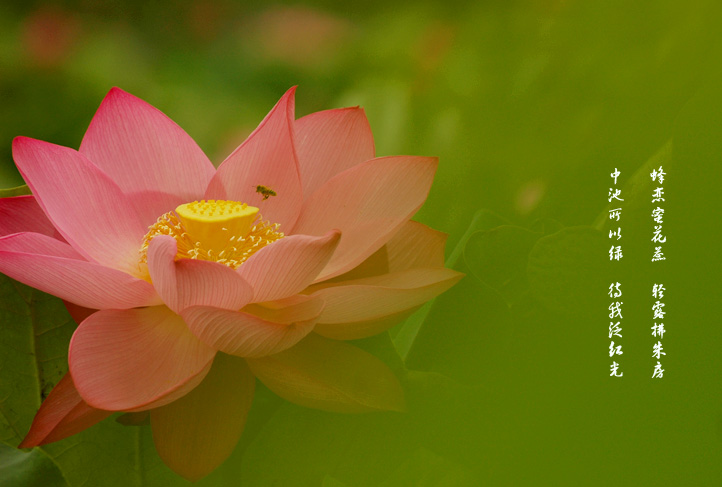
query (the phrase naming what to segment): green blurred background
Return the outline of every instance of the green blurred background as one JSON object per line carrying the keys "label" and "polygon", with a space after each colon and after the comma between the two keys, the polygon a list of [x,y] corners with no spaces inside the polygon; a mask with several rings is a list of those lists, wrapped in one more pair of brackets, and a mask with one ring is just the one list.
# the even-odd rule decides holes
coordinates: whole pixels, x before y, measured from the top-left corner
{"label": "green blurred background", "polygon": [[[116,85],[158,107],[185,129],[217,164],[246,137],[288,87],[298,84],[296,116],[332,107],[362,105],[372,125],[378,155],[413,154],[440,157],[440,165],[430,196],[416,219],[449,234],[449,264],[468,274],[461,284],[377,341],[361,344],[383,357],[405,377],[412,406],[408,415],[342,416],[305,410],[259,394],[247,433],[230,462],[197,485],[451,486],[456,485],[719,485],[722,480],[721,312],[720,243],[722,136],[722,10],[718,1],[584,1],[580,0],[303,2],[97,2],[1,2],[0,16],[0,188],[22,184],[11,157],[11,138],[24,135],[76,148],[95,110],[109,88]],[[108,421],[71,446],[82,452],[68,461],[67,446],[44,453],[62,473],[66,485],[176,485],[148,447],[148,432]],[[651,266],[651,183],[643,164],[656,154],[668,173],[665,227],[668,261]],[[607,289],[613,279],[625,290],[624,380],[609,379]],[[622,225],[626,258],[615,267],[607,258],[606,196],[615,166],[627,197]],[[665,379],[652,382],[651,285],[663,281],[668,289]],[[20,423],[28,425],[34,411],[22,411]]]}

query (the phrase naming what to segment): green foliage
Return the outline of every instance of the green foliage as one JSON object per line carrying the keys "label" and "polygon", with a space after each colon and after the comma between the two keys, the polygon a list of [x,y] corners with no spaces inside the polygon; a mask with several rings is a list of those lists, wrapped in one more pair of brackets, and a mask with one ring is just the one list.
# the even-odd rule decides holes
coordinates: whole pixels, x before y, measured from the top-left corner
{"label": "green foliage", "polygon": [[324,477],[321,487],[348,487],[348,485],[334,478],[327,475],[327,476]]}
{"label": "green foliage", "polygon": [[[462,257],[467,242],[472,236],[476,232],[487,230],[505,222],[502,217],[489,210],[479,210],[474,216],[465,232],[446,261],[446,266],[463,272],[463,268],[456,265]],[[402,357],[407,359],[422,326],[434,304],[435,299],[424,305],[416,312],[401,326],[394,332],[394,342]],[[462,279],[462,284],[457,284],[457,287],[464,284]]]}
{"label": "green foliage", "polygon": [[60,300],[47,295],[0,275],[0,321],[3,331],[0,337],[0,368],[4,379],[0,384],[0,440],[12,446],[18,445],[28,430],[35,412],[44,398],[67,370],[67,345],[75,326]]}
{"label": "green foliage", "polygon": [[534,245],[541,235],[537,233],[524,228],[510,225],[502,225],[485,231],[474,233],[468,240],[464,249],[464,258],[466,266],[476,278],[507,296],[507,301],[511,300],[520,286],[524,286],[527,256]]}
{"label": "green foliage", "polygon": [[463,468],[448,460],[443,458],[424,448],[420,448],[413,453],[410,459],[403,463],[394,473],[378,486],[381,487],[414,487],[418,486],[433,487],[457,487],[474,485],[472,476]]}
{"label": "green foliage", "polygon": [[0,487],[36,486],[51,487],[67,487],[68,485],[57,466],[42,450],[37,449],[27,452],[20,451],[4,444],[0,443]]}
{"label": "green foliage", "polygon": [[609,240],[598,230],[588,227],[570,227],[539,239],[529,253],[527,273],[531,290],[536,299],[547,307],[555,311],[594,316],[596,311],[604,308],[604,304],[607,300],[607,289],[612,278],[616,276],[608,258]]}
{"label": "green foliage", "polygon": [[16,479],[18,483],[12,485],[27,487],[54,485],[77,487],[84,485],[125,486],[159,486],[186,485],[165,466],[156,455],[147,428],[125,428],[110,419],[76,436],[26,452],[14,450],[28,431],[33,418],[42,401],[67,370],[67,351],[70,338],[76,326],[60,300],[28,287],[0,275],[0,319],[3,329],[0,339],[0,367],[3,377],[0,387],[0,438],[3,444],[0,453],[0,470],[7,469],[1,478]]}
{"label": "green foliage", "polygon": [[18,196],[27,195],[31,194],[31,193],[27,185],[18,186],[13,188],[0,189],[0,198]]}

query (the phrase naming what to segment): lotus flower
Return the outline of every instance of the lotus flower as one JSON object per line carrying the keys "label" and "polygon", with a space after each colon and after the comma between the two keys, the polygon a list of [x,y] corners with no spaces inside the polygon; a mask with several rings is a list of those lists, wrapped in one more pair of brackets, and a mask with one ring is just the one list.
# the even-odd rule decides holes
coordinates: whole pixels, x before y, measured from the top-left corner
{"label": "lotus flower", "polygon": [[69,371],[44,401],[21,448],[56,441],[81,431],[115,412],[148,412],[156,448],[167,465],[188,479],[198,479],[213,470],[229,455],[241,435],[254,392],[255,376],[279,396],[303,406],[338,412],[404,410],[404,395],[398,380],[380,360],[344,340],[367,337],[387,330],[423,303],[452,286],[462,275],[443,267],[444,235],[410,219],[427,197],[437,164],[436,158],[408,156],[375,157],[373,139],[363,110],[357,107],[319,112],[294,120],[294,88],[286,93],[251,135],[216,169],[192,139],[160,111],[120,89],[109,91],[86,132],[79,151],[22,136],[13,140],[13,157],[33,195],[0,199],[0,272],[89,311],[76,330],[69,346]]}

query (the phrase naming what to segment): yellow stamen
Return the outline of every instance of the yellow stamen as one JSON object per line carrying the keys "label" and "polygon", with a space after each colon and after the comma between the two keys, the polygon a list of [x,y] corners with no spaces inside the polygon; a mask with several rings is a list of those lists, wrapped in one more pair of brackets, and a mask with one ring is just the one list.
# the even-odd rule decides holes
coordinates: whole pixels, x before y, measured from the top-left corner
{"label": "yellow stamen", "polygon": [[178,206],[175,211],[161,215],[145,236],[140,251],[140,263],[142,268],[147,268],[147,250],[151,240],[157,235],[169,235],[176,240],[178,249],[176,260],[185,258],[214,261],[235,269],[260,249],[284,236],[279,230],[279,225],[264,221],[258,213],[259,209],[240,202],[221,200],[202,200]]}
{"label": "yellow stamen", "polygon": [[192,235],[208,249],[220,253],[227,245],[230,236],[244,236],[248,234],[258,213],[259,209],[240,202],[221,200],[202,200],[180,205],[174,210],[188,233]]}

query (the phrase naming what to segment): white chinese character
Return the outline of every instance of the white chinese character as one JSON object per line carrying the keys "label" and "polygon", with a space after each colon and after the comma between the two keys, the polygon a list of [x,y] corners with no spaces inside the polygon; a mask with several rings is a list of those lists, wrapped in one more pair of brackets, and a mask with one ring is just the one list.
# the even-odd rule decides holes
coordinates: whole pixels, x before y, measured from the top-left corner
{"label": "white chinese character", "polygon": [[620,288],[621,284],[618,282],[610,284],[608,295],[613,298],[616,298],[622,296],[622,292]]}
{"label": "white chinese character", "polygon": [[618,374],[619,364],[615,362],[614,361],[610,368],[611,371],[610,376],[618,377],[622,377],[623,376],[623,372]]}
{"label": "white chinese character", "polygon": [[607,308],[610,310],[609,318],[614,320],[615,316],[616,316],[621,319],[623,318],[621,312],[621,306],[624,302],[615,302],[610,304],[611,305]]}
{"label": "white chinese character", "polygon": [[619,169],[615,168],[614,172],[609,175],[614,179],[614,183],[616,186],[618,177],[621,173],[617,170]]}
{"label": "white chinese character", "polygon": [[653,196],[652,203],[656,202],[665,201],[663,197],[664,192],[662,187],[658,187],[653,191]]}
{"label": "white chinese character", "polygon": [[612,341],[609,347],[609,356],[612,357],[616,354],[617,355],[622,355],[623,353],[622,349],[622,345],[619,345],[615,347],[614,342]]}
{"label": "white chinese character", "polygon": [[609,329],[609,337],[607,337],[611,339],[614,336],[622,337],[621,333],[622,329],[619,325],[620,325],[620,322],[610,322]]}
{"label": "white chinese character", "polygon": [[662,230],[662,226],[660,225],[655,225],[654,234],[651,240],[652,242],[659,243],[665,243],[666,241],[666,236],[662,236],[661,234]]}
{"label": "white chinese character", "polygon": [[664,319],[664,315],[667,313],[661,309],[666,305],[660,301],[656,301],[652,308],[654,313],[653,319]]}
{"label": "white chinese character", "polygon": [[661,165],[658,169],[654,169],[650,175],[653,181],[657,181],[657,179],[661,185],[664,181],[664,176],[667,174],[663,172],[663,168]]}
{"label": "white chinese character", "polygon": [[615,231],[609,230],[609,238],[616,237],[616,240],[618,240],[622,238],[621,233],[621,229],[619,226],[618,229]]}
{"label": "white chinese character", "polygon": [[666,260],[666,258],[663,253],[661,248],[663,247],[659,246],[655,248],[654,254],[651,261],[654,262],[659,261]]}
{"label": "white chinese character", "polygon": [[658,361],[653,372],[653,374],[652,378],[662,378],[663,376],[664,369],[662,369],[661,363]]}
{"label": "white chinese character", "polygon": [[666,330],[663,323],[658,324],[656,323],[651,327],[652,331],[652,335],[661,339],[662,339]]}
{"label": "white chinese character", "polygon": [[661,357],[661,355],[666,355],[665,351],[664,353],[663,351],[663,347],[661,341],[658,341],[653,347],[653,357],[659,360]]}
{"label": "white chinese character", "polygon": [[659,299],[663,298],[664,296],[664,291],[667,289],[662,285],[664,284],[654,284],[653,287],[653,297]]}
{"label": "white chinese character", "polygon": [[663,208],[657,207],[652,212],[652,216],[655,222],[655,223],[662,224],[663,222],[663,216],[665,211]]}
{"label": "white chinese character", "polygon": [[620,220],[621,212],[621,208],[617,208],[615,209],[609,210],[609,219],[618,221]]}
{"label": "white chinese character", "polygon": [[610,256],[610,260],[615,260],[619,261],[623,256],[622,251],[622,247],[620,246],[612,246],[610,249],[609,254]]}
{"label": "white chinese character", "polygon": [[619,201],[625,201],[620,197],[621,193],[621,190],[617,189],[610,188],[609,190],[608,201],[610,202],[614,199],[618,200]]}

